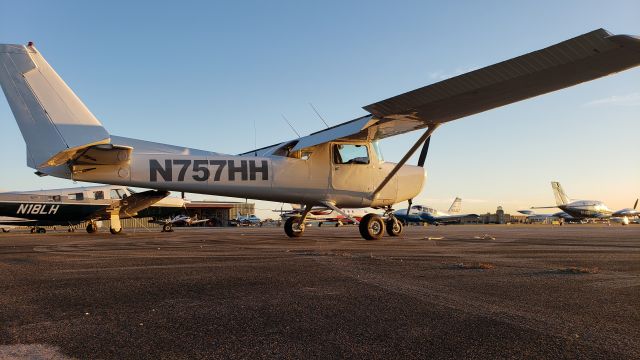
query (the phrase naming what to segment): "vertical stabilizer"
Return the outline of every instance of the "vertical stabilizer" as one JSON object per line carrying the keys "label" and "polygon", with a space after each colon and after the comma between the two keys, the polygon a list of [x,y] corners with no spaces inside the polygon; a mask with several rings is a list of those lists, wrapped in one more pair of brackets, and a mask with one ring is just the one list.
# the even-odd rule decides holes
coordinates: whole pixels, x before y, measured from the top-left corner
{"label": "vertical stabilizer", "polygon": [[60,165],[66,162],[77,150],[91,145],[106,144],[110,142],[109,135],[102,125],[75,94],[58,75],[30,42],[29,45],[0,44],[0,83],[25,141],[27,148],[27,165],[33,168]]}
{"label": "vertical stabilizer", "polygon": [[461,203],[462,199],[458,197],[456,197],[449,209],[448,212],[450,214],[455,214],[460,213],[462,209],[461,207]]}
{"label": "vertical stabilizer", "polygon": [[559,182],[551,182],[552,187],[557,205],[559,206],[561,205],[565,205],[569,203],[569,199],[562,188]]}

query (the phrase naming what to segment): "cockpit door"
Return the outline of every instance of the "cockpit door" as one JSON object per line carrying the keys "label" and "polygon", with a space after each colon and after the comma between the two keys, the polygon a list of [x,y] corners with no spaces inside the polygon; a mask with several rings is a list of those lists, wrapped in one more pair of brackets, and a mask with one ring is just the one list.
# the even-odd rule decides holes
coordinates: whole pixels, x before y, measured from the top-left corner
{"label": "cockpit door", "polygon": [[374,171],[374,165],[369,152],[369,146],[365,143],[333,143],[331,147],[331,181],[333,189],[340,190],[348,190],[360,192],[364,190],[369,191],[373,191]]}

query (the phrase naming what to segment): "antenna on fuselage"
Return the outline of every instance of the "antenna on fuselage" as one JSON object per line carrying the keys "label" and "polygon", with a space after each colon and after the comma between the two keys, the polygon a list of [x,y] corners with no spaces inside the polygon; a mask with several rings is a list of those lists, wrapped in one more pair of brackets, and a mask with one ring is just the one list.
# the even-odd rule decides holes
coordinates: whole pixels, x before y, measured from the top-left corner
{"label": "antenna on fuselage", "polygon": [[292,125],[284,115],[285,114],[281,114],[282,117],[289,126],[298,137],[298,138],[302,137],[300,135],[295,129]]}
{"label": "antenna on fuselage", "polygon": [[328,129],[329,127],[329,125],[327,123],[317,110],[314,105],[310,102],[309,103],[310,107],[312,108],[315,113],[325,125]]}

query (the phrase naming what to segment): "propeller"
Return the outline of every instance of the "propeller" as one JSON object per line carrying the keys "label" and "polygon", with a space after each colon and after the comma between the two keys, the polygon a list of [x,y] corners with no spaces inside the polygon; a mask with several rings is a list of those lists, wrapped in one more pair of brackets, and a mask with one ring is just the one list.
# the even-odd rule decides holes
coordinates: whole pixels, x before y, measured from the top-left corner
{"label": "propeller", "polygon": [[[430,135],[425,141],[423,147],[419,156],[417,165],[420,167],[424,167],[424,165],[428,151],[431,137]],[[407,211],[407,215],[408,217],[412,204],[412,199],[408,200],[409,205]]]}
{"label": "propeller", "polygon": [[428,151],[431,137],[430,135],[426,140],[421,151],[418,161],[417,165],[420,167],[424,167],[424,165]]}

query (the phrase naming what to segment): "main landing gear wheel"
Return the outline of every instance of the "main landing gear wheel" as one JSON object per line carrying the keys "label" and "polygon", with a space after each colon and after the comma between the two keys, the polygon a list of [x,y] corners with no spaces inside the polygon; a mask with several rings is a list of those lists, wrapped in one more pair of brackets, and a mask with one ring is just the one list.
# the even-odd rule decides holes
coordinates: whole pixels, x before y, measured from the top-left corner
{"label": "main landing gear wheel", "polygon": [[359,226],[359,230],[362,237],[367,240],[377,240],[381,238],[384,234],[385,230],[385,225],[383,219],[379,216],[375,214],[367,214],[361,219]]}
{"label": "main landing gear wheel", "polygon": [[173,231],[172,226],[171,224],[164,224],[162,228],[162,232],[171,232]]}
{"label": "main landing gear wheel", "polygon": [[305,226],[300,220],[302,219],[299,217],[291,217],[286,220],[286,221],[284,225],[284,229],[287,236],[292,237],[301,237],[304,232]]}
{"label": "main landing gear wheel", "polygon": [[110,230],[111,234],[115,234],[113,235],[120,234],[122,232],[122,228],[121,228],[117,230],[113,228],[110,228]]}
{"label": "main landing gear wheel", "polygon": [[403,225],[401,221],[397,219],[393,218],[391,218],[387,220],[386,225],[386,230],[389,235],[395,237],[400,236],[403,230]]}
{"label": "main landing gear wheel", "polygon": [[89,233],[96,233],[97,231],[97,225],[95,223],[91,222],[87,225],[86,230]]}

